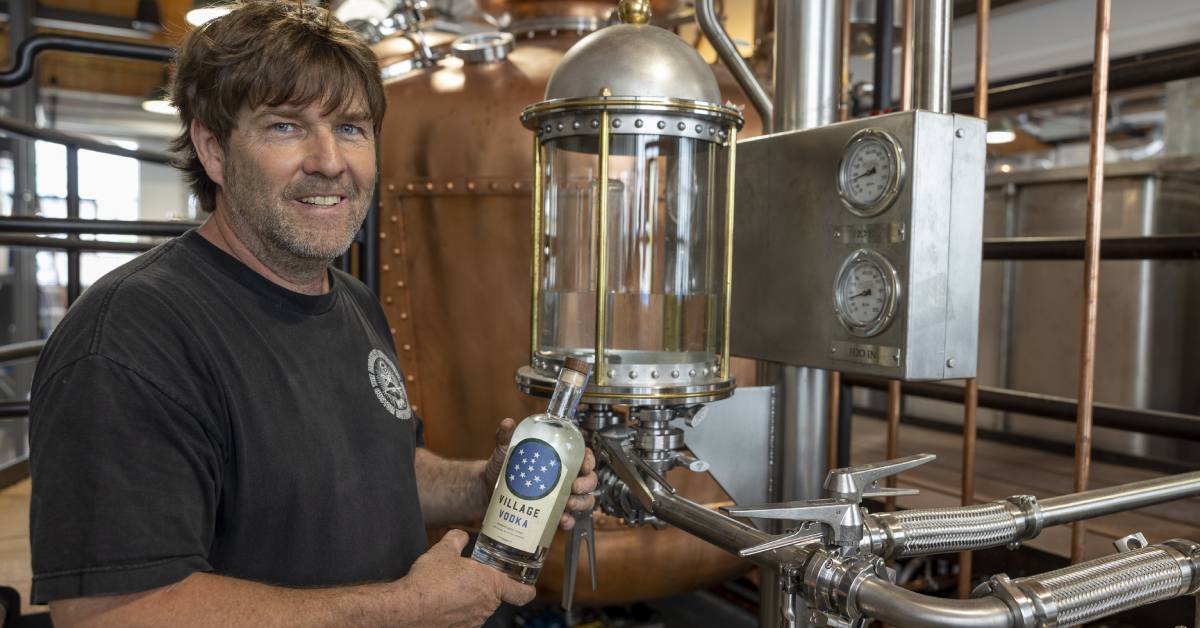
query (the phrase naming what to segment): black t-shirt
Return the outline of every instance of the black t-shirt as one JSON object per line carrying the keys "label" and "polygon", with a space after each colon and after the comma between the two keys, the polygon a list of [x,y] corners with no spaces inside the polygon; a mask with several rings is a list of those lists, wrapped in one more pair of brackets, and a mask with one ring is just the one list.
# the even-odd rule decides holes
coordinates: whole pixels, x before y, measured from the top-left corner
{"label": "black t-shirt", "polygon": [[31,408],[33,602],[140,591],[172,584],[197,571],[287,586],[330,586],[403,577],[426,545],[413,467],[415,447],[421,444],[420,420],[410,410],[385,316],[366,287],[345,273],[331,271],[331,292],[317,297],[293,293],[268,281],[192,231],[135,259],[100,280],[79,298],[50,339],[37,366]]}

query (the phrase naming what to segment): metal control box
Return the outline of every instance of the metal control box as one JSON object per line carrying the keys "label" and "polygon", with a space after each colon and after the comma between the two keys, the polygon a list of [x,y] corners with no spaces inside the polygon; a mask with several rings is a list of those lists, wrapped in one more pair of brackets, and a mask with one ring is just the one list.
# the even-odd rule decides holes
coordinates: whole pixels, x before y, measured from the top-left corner
{"label": "metal control box", "polygon": [[782,363],[909,380],[972,378],[976,371],[986,144],[986,122],[967,116],[908,111],[806,130],[775,134],[741,141],[737,146],[731,352],[735,355]]}

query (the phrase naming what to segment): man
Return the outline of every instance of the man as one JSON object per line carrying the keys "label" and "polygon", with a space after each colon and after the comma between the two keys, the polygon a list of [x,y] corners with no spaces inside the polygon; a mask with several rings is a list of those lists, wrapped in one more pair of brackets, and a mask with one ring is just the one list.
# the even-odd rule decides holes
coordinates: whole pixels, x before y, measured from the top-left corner
{"label": "man", "polygon": [[[177,55],[172,94],[186,128],[176,142],[186,174],[209,217],[200,228],[148,252],[94,284],[73,307],[48,343],[38,366],[31,405],[33,600],[48,603],[57,626],[123,626],[441,626],[480,625],[502,600],[522,605],[534,591],[460,555],[468,537],[454,530],[426,552],[423,526],[479,519],[494,485],[514,423],[505,419],[497,433],[497,449],[489,461],[449,461],[421,449],[421,424],[409,408],[384,314],[366,288],[328,263],[347,249],[366,212],[376,178],[376,137],[384,113],[384,95],[373,53],[324,11],[293,1],[264,0],[247,4],[191,33]],[[567,508],[589,510],[596,478],[590,453]]]}

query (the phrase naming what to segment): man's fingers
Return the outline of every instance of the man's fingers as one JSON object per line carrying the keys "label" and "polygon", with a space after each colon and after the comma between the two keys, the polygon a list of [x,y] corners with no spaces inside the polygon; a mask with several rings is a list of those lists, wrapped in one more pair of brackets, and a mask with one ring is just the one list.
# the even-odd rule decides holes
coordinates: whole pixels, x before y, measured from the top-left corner
{"label": "man's fingers", "polygon": [[577,495],[569,498],[567,502],[567,510],[570,512],[586,512],[592,510],[595,505],[595,498],[590,495]]}
{"label": "man's fingers", "polygon": [[572,484],[571,489],[572,493],[576,495],[588,494],[595,489],[598,483],[598,476],[594,473],[591,473],[577,477]]}
{"label": "man's fingers", "polygon": [[571,531],[574,527],[576,522],[574,516],[569,513],[564,513],[560,519],[559,528],[565,531]]}
{"label": "man's fingers", "polygon": [[497,447],[505,447],[510,443],[512,435],[516,427],[516,422],[511,418],[506,418],[501,421],[496,432],[496,443]]}
{"label": "man's fingers", "polygon": [[528,603],[534,599],[536,592],[534,587],[522,584],[507,577],[501,576],[500,578],[499,593],[502,600],[513,605],[522,606]]}
{"label": "man's fingers", "polygon": [[589,474],[594,470],[596,464],[596,460],[593,452],[590,447],[585,450],[585,456],[578,475],[583,476]]}
{"label": "man's fingers", "polygon": [[469,540],[469,536],[464,531],[455,529],[450,529],[443,537],[436,547],[446,547],[456,555],[460,555],[467,544]]}

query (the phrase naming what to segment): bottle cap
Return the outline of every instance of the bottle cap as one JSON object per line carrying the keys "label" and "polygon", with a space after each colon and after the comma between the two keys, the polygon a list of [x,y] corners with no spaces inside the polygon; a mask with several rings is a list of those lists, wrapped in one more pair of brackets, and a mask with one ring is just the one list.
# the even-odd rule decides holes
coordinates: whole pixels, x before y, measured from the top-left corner
{"label": "bottle cap", "polygon": [[587,376],[591,374],[592,364],[585,360],[573,357],[566,357],[564,364],[564,368],[572,370]]}

